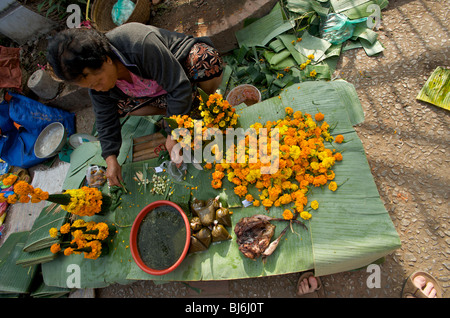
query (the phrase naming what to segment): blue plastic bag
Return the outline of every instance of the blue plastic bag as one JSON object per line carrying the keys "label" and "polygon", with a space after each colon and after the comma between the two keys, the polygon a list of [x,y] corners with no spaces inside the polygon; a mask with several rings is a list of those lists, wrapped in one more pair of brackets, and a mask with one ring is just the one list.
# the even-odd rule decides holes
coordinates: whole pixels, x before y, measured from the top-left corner
{"label": "blue plastic bag", "polygon": [[[0,103],[0,127],[1,131],[0,142],[0,158],[12,166],[27,168],[43,162],[48,159],[37,158],[34,153],[34,144],[40,133],[46,126],[53,122],[59,122],[63,124],[69,136],[75,133],[75,114],[59,109],[50,107],[29,98],[25,96],[13,93],[8,93],[11,98]],[[14,122],[21,126],[17,129]]]}
{"label": "blue plastic bag", "polygon": [[112,11],[112,19],[115,24],[119,26],[126,22],[129,18],[133,12],[135,7],[135,3],[130,0],[118,0],[114,5]]}

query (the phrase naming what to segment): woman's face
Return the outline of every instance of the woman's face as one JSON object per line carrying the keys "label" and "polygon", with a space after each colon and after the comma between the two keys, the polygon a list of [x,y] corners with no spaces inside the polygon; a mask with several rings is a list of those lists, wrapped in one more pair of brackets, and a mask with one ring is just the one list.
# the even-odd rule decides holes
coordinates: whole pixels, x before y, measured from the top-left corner
{"label": "woman's face", "polygon": [[115,63],[108,56],[107,59],[99,69],[84,68],[83,72],[84,76],[79,80],[75,82],[76,85],[87,88],[92,89],[96,91],[101,91],[105,92],[113,88],[118,78],[117,69]]}

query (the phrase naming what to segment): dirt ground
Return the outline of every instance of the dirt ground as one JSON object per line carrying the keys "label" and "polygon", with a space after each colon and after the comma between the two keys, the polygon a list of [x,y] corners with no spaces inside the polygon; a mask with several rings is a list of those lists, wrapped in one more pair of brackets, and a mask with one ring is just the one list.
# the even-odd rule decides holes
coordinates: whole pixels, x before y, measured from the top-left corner
{"label": "dirt ground", "polygon": [[[355,128],[362,141],[380,195],[401,239],[402,247],[386,257],[385,262],[381,264],[381,288],[368,288],[367,280],[372,272],[363,270],[340,273],[321,277],[326,298],[395,298],[400,297],[404,279],[415,270],[427,271],[436,277],[448,296],[450,285],[450,225],[448,184],[450,180],[448,152],[450,119],[448,111],[416,100],[416,96],[428,77],[437,66],[449,67],[450,42],[448,1],[439,0],[393,0],[383,12],[382,28],[377,32],[386,50],[378,57],[368,57],[361,48],[343,53],[334,76],[342,78],[355,85],[365,113],[365,121]],[[116,285],[96,290],[96,297],[213,297],[286,298],[295,297],[297,281],[300,273],[250,279],[213,282],[196,282],[189,285],[201,289],[201,293],[183,283],[175,282],[157,285],[150,281],[141,281],[128,285]],[[225,0],[208,0],[187,1],[180,7],[174,7],[174,1],[167,1],[154,18],[152,24],[193,34],[198,31],[200,26],[237,8]],[[203,17],[203,23],[198,25],[199,17]],[[238,6],[242,1],[230,1]]]}
{"label": "dirt ground", "polygon": [[[321,277],[326,298],[400,298],[403,283],[407,276],[415,270],[427,271],[436,277],[448,297],[450,292],[450,225],[448,184],[450,180],[448,152],[450,119],[448,111],[416,100],[416,96],[433,70],[438,66],[449,67],[449,53],[450,41],[448,0],[391,0],[388,7],[382,11],[383,18],[378,35],[386,50],[378,57],[368,57],[361,48],[342,53],[334,78],[343,78],[355,86],[365,114],[365,121],[355,128],[362,141],[381,198],[400,236],[402,247],[386,257],[381,266],[381,288],[369,288],[367,283],[370,273],[365,270],[347,272]],[[114,285],[94,291],[97,298],[195,297],[276,298],[296,298],[296,285],[300,273],[284,275],[231,281],[185,283],[173,282],[158,285],[150,281],[140,281],[127,285]],[[191,34],[201,33],[216,20],[242,9],[242,0],[167,0],[157,8],[150,24]],[[88,133],[92,131],[92,112],[90,108],[77,111],[77,131]],[[41,50],[34,48],[34,52],[39,55]]]}

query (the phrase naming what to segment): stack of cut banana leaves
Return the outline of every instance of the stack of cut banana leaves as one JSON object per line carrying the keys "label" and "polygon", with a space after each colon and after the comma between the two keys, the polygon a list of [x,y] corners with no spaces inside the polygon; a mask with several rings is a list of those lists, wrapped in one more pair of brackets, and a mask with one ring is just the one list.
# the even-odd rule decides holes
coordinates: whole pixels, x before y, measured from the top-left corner
{"label": "stack of cut banana leaves", "polygon": [[[353,85],[343,80],[328,80],[336,62],[329,63],[340,50],[327,45],[314,47],[319,40],[316,30],[322,16],[334,11],[333,4],[339,4],[341,12],[360,19],[359,11],[367,17],[367,4],[386,4],[379,1],[336,1],[290,0],[279,2],[268,15],[250,24],[236,34],[240,47],[235,53],[236,58],[227,69],[221,90],[222,94],[244,81],[263,86],[266,91],[261,102],[248,107],[243,104],[236,107],[239,118],[238,125],[245,129],[257,122],[275,121],[284,117],[286,107],[313,115],[320,111],[333,129],[333,136],[341,134],[345,137],[346,143],[328,145],[344,154],[344,159],[333,167],[336,183],[340,185],[336,192],[317,186],[308,196],[308,203],[316,199],[321,205],[310,220],[304,221],[305,227],[293,223],[284,235],[277,248],[264,262],[259,258],[252,260],[244,256],[239,250],[233,229],[241,218],[263,213],[279,219],[283,211],[281,207],[272,207],[268,213],[264,207],[247,206],[233,191],[233,185],[225,178],[221,189],[211,188],[211,170],[203,169],[197,164],[188,163],[181,179],[165,170],[156,169],[168,159],[161,152],[160,157],[139,162],[132,162],[133,138],[158,132],[157,117],[129,117],[122,125],[122,146],[119,157],[127,191],[120,194],[117,207],[104,215],[96,215],[88,220],[114,223],[118,231],[110,242],[109,253],[95,260],[82,258],[78,255],[60,256],[40,264],[44,286],[65,288],[75,273],[68,269],[77,268],[78,288],[102,288],[114,283],[126,284],[137,280],[174,281],[225,280],[269,276],[312,270],[319,276],[357,269],[378,261],[401,246],[398,234],[381,200],[361,142],[353,127],[364,121],[364,113]],[[133,260],[130,249],[130,232],[134,219],[145,206],[157,200],[169,200],[180,205],[190,218],[189,203],[194,199],[206,200],[217,196],[232,212],[231,239],[211,244],[207,250],[189,254],[175,270],[163,276],[153,276],[142,271]],[[81,187],[88,165],[105,165],[98,141],[83,144],[71,153],[70,168],[62,189]],[[169,178],[168,188],[162,192],[152,192],[152,182],[154,174]],[[371,37],[370,29],[359,30],[357,25],[351,45],[359,41],[364,50],[369,42],[365,36]],[[309,66],[319,74],[313,79],[296,67],[308,59],[304,54],[315,55]],[[21,241],[33,249],[47,245],[47,240],[36,234],[32,244],[27,241],[28,235]],[[272,222],[276,225],[274,238],[278,237],[285,227],[285,223]],[[63,216],[64,211],[42,215],[42,219],[52,216],[56,220]],[[44,227],[51,220],[37,220],[36,228]],[[269,74],[277,64],[276,72],[286,72],[284,77]],[[15,265],[27,273],[37,265],[25,267]],[[257,196],[257,189],[248,186],[249,192]],[[287,66],[298,71],[283,71]],[[278,55],[284,50],[285,60]],[[34,261],[23,261],[30,265]],[[302,41],[295,40],[302,36]]]}
{"label": "stack of cut banana leaves", "polygon": [[[228,85],[251,84],[259,88],[264,100],[279,93],[282,89],[295,83],[316,79],[330,80],[336,67],[341,52],[362,47],[368,56],[375,56],[381,53],[384,49],[375,30],[381,19],[381,12],[388,4],[387,0],[287,0],[279,1],[269,14],[251,23],[236,33],[239,48],[225,56],[227,66],[224,75],[227,79]],[[336,39],[330,42],[322,38],[324,23],[331,14],[338,14],[349,21],[362,21],[349,26],[352,30],[351,37],[341,43]],[[313,71],[317,74],[311,77]],[[307,58],[313,54],[314,58]]]}

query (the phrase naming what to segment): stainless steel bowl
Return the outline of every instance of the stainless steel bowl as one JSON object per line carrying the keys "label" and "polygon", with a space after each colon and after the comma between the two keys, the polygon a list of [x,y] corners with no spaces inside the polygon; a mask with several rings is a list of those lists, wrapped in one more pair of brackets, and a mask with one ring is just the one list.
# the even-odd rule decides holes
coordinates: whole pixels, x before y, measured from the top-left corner
{"label": "stainless steel bowl", "polygon": [[45,127],[39,135],[36,141],[34,146],[34,150],[36,157],[41,158],[49,158],[56,155],[62,148],[65,145],[67,137],[67,132],[65,128],[62,124],[58,122],[54,122]]}

